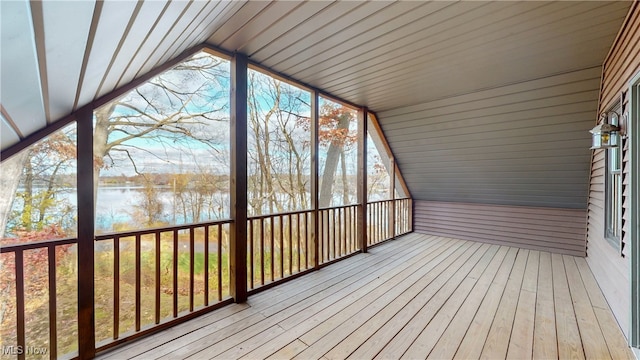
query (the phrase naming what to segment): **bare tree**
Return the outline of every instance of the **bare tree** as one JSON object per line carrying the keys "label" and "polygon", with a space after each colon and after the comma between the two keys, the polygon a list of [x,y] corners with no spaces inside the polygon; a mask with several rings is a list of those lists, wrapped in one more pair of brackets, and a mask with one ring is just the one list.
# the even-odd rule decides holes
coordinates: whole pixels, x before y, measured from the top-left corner
{"label": "bare tree", "polygon": [[[122,160],[128,161],[137,173],[141,173],[136,157],[141,153],[165,161],[168,153],[180,147],[190,148],[195,140],[212,148],[220,141],[209,128],[212,123],[228,121],[229,71],[225,61],[205,53],[200,53],[189,60],[158,76],[134,90],[122,98],[112,102],[95,111],[94,126],[94,195],[97,199],[98,180],[101,170],[115,165]],[[147,149],[142,140],[151,140],[163,148],[164,154]]]}

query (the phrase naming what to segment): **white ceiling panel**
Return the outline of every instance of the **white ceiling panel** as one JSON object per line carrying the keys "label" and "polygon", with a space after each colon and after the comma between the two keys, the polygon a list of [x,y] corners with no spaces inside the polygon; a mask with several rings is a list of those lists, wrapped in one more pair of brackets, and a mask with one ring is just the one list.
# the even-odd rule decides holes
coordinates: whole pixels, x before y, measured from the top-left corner
{"label": "white ceiling panel", "polygon": [[209,37],[217,31],[220,27],[224,25],[229,16],[231,16],[244,6],[244,3],[240,1],[235,1],[218,1],[219,6],[214,11],[211,18],[193,33],[197,36],[191,40],[190,46],[194,46],[200,44],[205,43]]}
{"label": "white ceiling panel", "polygon": [[[299,2],[281,1],[271,3],[270,6],[264,8],[258,13],[238,31],[234,32],[231,36],[227,37],[220,45],[224,48],[238,50],[244,46],[253,39],[270,28],[274,24],[283,18],[288,18],[287,21],[295,20],[298,17],[294,15],[294,10],[303,5]],[[291,16],[293,19],[289,20]]]}
{"label": "white ceiling panel", "polygon": [[[284,70],[284,66],[280,64],[288,59],[302,57],[308,58],[310,52],[312,57],[319,52],[310,49],[315,49],[318,44],[321,44],[331,38],[338,36],[343,38],[347,36],[346,32],[353,28],[357,23],[371,15],[389,6],[390,2],[379,1],[364,3],[332,21],[326,22],[314,22],[307,24],[311,29],[309,34],[299,38],[292,44],[288,44],[286,48],[279,50],[277,45],[268,53],[260,54],[260,56],[254,56],[254,60],[258,61],[267,66]],[[284,37],[282,41],[288,41]]]}
{"label": "white ceiling panel", "polygon": [[[423,41],[439,31],[443,31],[437,26],[454,29],[460,25],[451,24],[451,20],[477,9],[478,16],[489,14],[497,9],[498,4],[475,2],[462,2],[451,5],[445,2],[429,2],[425,3],[413,2],[417,7],[407,7],[399,8],[402,13],[391,19],[384,19],[380,13],[370,18],[373,24],[383,23],[372,29],[365,29],[354,37],[342,40],[339,44],[325,51],[321,55],[300,63],[288,70],[293,74],[302,77],[308,76],[316,71],[319,78],[323,78],[327,75],[335,71],[334,67],[341,68],[349,67],[355,61],[366,59],[372,56],[371,51],[378,49],[381,54],[394,54],[395,49],[413,50],[421,42],[415,42],[417,36],[410,36],[418,32],[417,38]],[[395,43],[408,38],[410,47],[398,46]]]}
{"label": "white ceiling panel", "polygon": [[198,35],[204,26],[212,21],[212,20],[220,10],[219,9],[224,7],[226,3],[218,2],[208,2],[200,11],[196,16],[192,18],[188,26],[182,29],[180,35],[176,38],[168,49],[156,63],[160,65],[165,63],[184,50],[196,45],[200,43],[197,41]]}
{"label": "white ceiling panel", "polygon": [[117,87],[125,85],[135,79],[141,68],[148,62],[151,55],[155,53],[157,48],[161,45],[163,40],[174,25],[192,4],[192,2],[182,1],[171,1],[159,16],[161,18],[156,18],[154,24],[147,34],[143,42],[135,54],[131,62],[119,80]]}
{"label": "white ceiling panel", "polygon": [[121,49],[119,47],[126,36],[125,32],[129,27],[129,22],[135,21],[136,17],[135,12],[139,10],[143,3],[128,2],[104,2],[103,8],[95,35],[88,62],[78,102],[84,104],[92,101],[100,86],[111,62],[117,57]]}
{"label": "white ceiling panel", "polygon": [[1,127],[0,130],[0,140],[3,148],[11,146],[19,142],[20,138],[15,132],[11,126],[9,125],[4,116],[0,116]]}
{"label": "white ceiling panel", "polygon": [[188,3],[191,5],[186,8],[171,26],[168,30],[164,30],[165,33],[162,39],[151,54],[146,53],[147,59],[144,64],[134,76],[137,77],[146,73],[157,66],[162,65],[159,61],[171,48],[186,28],[187,29],[194,19],[198,17],[210,3],[205,1],[196,1]]}
{"label": "white ceiling panel", "polygon": [[[249,42],[237,47],[238,51],[245,53],[251,56],[258,50],[268,45],[273,42],[279,41],[280,37],[291,31],[297,32],[296,27],[300,27],[316,14],[324,12],[324,10],[333,6],[336,2],[324,1],[311,1],[302,3],[285,16],[279,17],[278,22],[273,22],[271,26],[257,34]],[[358,6],[357,3],[353,5]]]}
{"label": "white ceiling panel", "polygon": [[44,37],[46,53],[47,82],[48,86],[47,91],[49,102],[49,112],[50,120],[54,121],[70,113],[73,109],[81,73],[83,69],[84,57],[94,12],[95,1],[45,1],[38,3],[42,6]]}
{"label": "white ceiling panel", "polygon": [[[301,43],[311,43],[310,37],[314,35],[319,29],[317,24],[323,24],[321,28],[326,29],[335,26],[334,22],[341,18],[348,18],[356,8],[363,8],[364,3],[356,1],[351,1],[347,2],[332,2],[326,7],[316,12],[313,17],[305,20],[289,31],[275,38],[268,39],[268,42],[258,38],[240,50],[247,53],[251,57],[264,64],[267,65],[267,61],[271,55],[279,54],[283,51],[292,48],[294,44]],[[305,4],[305,9],[311,4],[324,4],[324,2],[309,2]],[[287,22],[285,18],[282,22]]]}
{"label": "white ceiling panel", "polygon": [[[239,31],[241,31],[247,23],[260,14],[260,12],[273,5],[273,2],[244,2],[240,8],[235,12],[226,17],[223,24],[208,38],[208,43],[220,45]],[[232,51],[236,49],[226,48],[225,49]]]}
{"label": "white ceiling panel", "polygon": [[[2,48],[0,53],[1,65],[0,69],[1,75],[0,102],[4,108],[16,122],[20,132],[24,134],[30,134],[45,126],[46,122],[40,80],[30,8],[27,1],[1,1],[0,6],[1,21],[0,28],[0,41]],[[3,133],[2,148],[9,146]],[[3,132],[6,125],[3,121]],[[6,134],[8,141],[10,134]]]}
{"label": "white ceiling panel", "polygon": [[169,4],[163,1],[144,1],[141,8],[120,48],[120,49],[113,62],[106,70],[106,75],[95,96],[98,97],[104,95],[115,89],[117,84],[136,55],[153,27],[158,17]]}

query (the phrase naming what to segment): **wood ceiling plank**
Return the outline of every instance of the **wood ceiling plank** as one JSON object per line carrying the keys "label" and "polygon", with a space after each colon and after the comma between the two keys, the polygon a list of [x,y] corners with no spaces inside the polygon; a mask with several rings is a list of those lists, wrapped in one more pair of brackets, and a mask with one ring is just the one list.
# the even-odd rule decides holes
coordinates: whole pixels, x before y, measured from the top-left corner
{"label": "wood ceiling plank", "polygon": [[126,71],[130,64],[136,56],[152,30],[156,21],[168,4],[162,1],[145,1],[141,2],[142,6],[131,27],[119,48],[119,52],[115,56],[105,74],[94,96],[94,99],[104,95],[114,90],[122,76]]}
{"label": "wood ceiling plank", "polygon": [[[416,33],[420,34],[419,41],[424,41],[434,34],[441,28],[457,28],[466,23],[464,22],[458,25],[450,23],[457,18],[480,11],[479,18],[484,14],[490,14],[500,8],[500,4],[480,2],[463,2],[459,3],[436,2],[432,3],[425,3],[421,6],[399,15],[380,17],[374,27],[342,42],[320,56],[304,63],[300,63],[288,70],[294,75],[303,78],[317,71],[322,72],[323,76],[327,73],[333,72],[333,67],[343,68],[342,63],[355,56],[363,61],[371,56],[370,51],[383,49],[380,55],[392,60],[398,42],[406,43],[407,45],[401,53],[410,52],[421,42],[416,42]],[[415,39],[407,43],[407,38]]]}
{"label": "wood ceiling plank", "polygon": [[[546,31],[542,34],[536,33],[516,37],[506,42],[503,39],[498,47],[492,47],[493,51],[489,53],[483,50],[481,45],[473,46],[479,50],[475,51],[467,44],[453,45],[446,50],[454,53],[447,55],[436,52],[430,55],[433,66],[427,67],[432,70],[425,70],[423,61],[415,57],[411,60],[399,59],[404,66],[395,65],[377,73],[371,78],[367,78],[364,74],[360,79],[359,86],[357,90],[350,84],[342,90],[348,90],[374,95],[375,89],[382,93],[389,89],[389,80],[399,84],[405,80],[416,79],[421,76],[430,77],[437,73],[442,63],[450,67],[454,64],[460,64],[466,59],[473,58],[477,60],[470,66],[477,66],[487,64],[495,66],[501,61],[507,62],[524,63],[520,61],[513,61],[513,54],[517,54],[521,60],[534,57],[543,58],[542,54],[553,56],[560,56],[567,47],[590,43],[595,46],[594,35],[602,42],[608,44],[612,33],[606,34],[607,29],[612,29],[611,23],[619,20],[619,14],[613,14],[614,18],[600,17],[591,24],[587,21],[582,22],[582,28],[575,32],[581,34],[580,39],[573,37],[574,33],[566,34],[566,40],[557,39],[557,31]],[[594,64],[598,64],[597,54],[593,51],[587,59],[591,59]],[[330,87],[332,91],[347,95],[350,95],[349,91],[341,91],[340,86],[336,88]],[[537,47],[535,55],[529,48]],[[414,71],[418,73],[410,77],[408,73]],[[599,21],[605,21],[605,24],[598,24]],[[571,41],[571,46],[565,43]]]}
{"label": "wood ceiling plank", "polygon": [[156,20],[139,47],[122,75],[118,81],[116,88],[128,83],[132,81],[149,60],[151,55],[154,54],[164,39],[176,23],[192,3],[184,1],[173,1],[168,3],[159,15],[161,17],[154,19]]}
{"label": "wood ceiling plank", "polygon": [[335,2],[329,1],[313,1],[309,2],[304,2],[299,6],[280,18],[271,26],[258,34],[244,44],[238,47],[238,51],[248,54],[250,57],[258,51],[267,47],[272,43],[281,41],[281,39],[292,33],[299,39],[303,36],[299,31],[306,24],[312,21],[319,21],[316,17],[320,14],[324,13],[326,9],[334,7]]}
{"label": "wood ceiling plank", "polygon": [[29,134],[47,125],[39,72],[38,57],[34,40],[35,36],[32,26],[32,20],[28,1],[14,1],[12,2],[1,2],[0,42],[2,43],[2,51],[0,51],[2,80],[0,90],[2,105],[6,112],[10,114],[16,126],[17,134],[12,130],[6,134],[6,142],[3,128],[3,136],[2,149],[8,147],[14,136]]}
{"label": "wood ceiling plank", "polygon": [[364,2],[351,1],[345,2],[333,2],[329,5],[316,13],[310,18],[299,24],[292,30],[285,33],[276,39],[271,40],[262,44],[256,42],[255,49],[251,46],[245,50],[253,60],[258,61],[266,65],[269,58],[293,47],[304,43],[308,43],[308,38],[313,36],[318,31],[333,26],[338,19],[349,16],[354,9],[364,6]]}
{"label": "wood ceiling plank", "polygon": [[419,12],[422,9],[436,7],[444,7],[448,3],[396,2],[386,7],[361,19],[352,19],[352,24],[335,35],[316,43],[307,51],[285,62],[278,64],[277,68],[294,77],[298,77],[297,73],[311,66],[328,61],[333,61],[333,58],[344,52],[351,52],[358,44],[362,44],[375,38],[386,31],[386,26],[378,26],[382,23],[390,27],[394,24],[403,22],[403,15]]}
{"label": "wood ceiling plank", "polygon": [[130,26],[130,21],[135,21],[135,16],[134,12],[142,6],[142,3],[132,2],[103,2],[103,8],[94,39],[93,44],[84,75],[81,89],[79,92],[78,103],[80,107],[94,100],[100,86],[103,82],[105,75],[110,67],[110,65],[118,55],[120,48],[125,37],[128,35],[126,31]]}
{"label": "wood ceiling plank", "polygon": [[[174,22],[168,29],[160,41],[156,43],[156,47],[143,64],[135,75],[136,78],[163,64],[159,61],[169,50],[174,43],[194,19],[199,16],[210,2],[198,1],[188,3],[191,5],[186,7]],[[182,50],[186,50],[185,44],[181,44]]]}
{"label": "wood ceiling plank", "polygon": [[[244,3],[237,1],[221,1],[222,8],[217,8],[213,15],[213,18],[209,20],[196,32],[200,34],[191,45],[193,46],[207,42],[208,44],[208,39],[221,27],[225,24],[227,18],[241,9]],[[220,49],[220,47],[214,44],[210,44],[212,45]]]}
{"label": "wood ceiling plank", "polygon": [[[255,2],[244,2],[238,10],[234,12],[232,16],[227,16],[224,23],[208,38],[207,42],[220,47],[225,41],[233,36],[237,32],[242,30],[244,26],[268,7],[272,5],[274,2],[264,1],[257,1]],[[235,49],[223,48],[226,50],[232,51]]]}
{"label": "wood ceiling plank", "polygon": [[[392,79],[407,78],[409,73],[423,71],[450,59],[475,59],[479,56],[497,58],[492,51],[488,53],[488,45],[493,44],[503,48],[510,46],[520,47],[531,42],[529,36],[539,36],[539,28],[543,28],[543,33],[550,33],[557,36],[558,32],[544,30],[545,25],[551,20],[571,16],[576,9],[564,3],[540,5],[534,2],[528,4],[535,9],[522,15],[534,19],[529,21],[513,15],[511,11],[496,11],[494,21],[488,21],[480,14],[471,18],[457,17],[451,20],[452,26],[459,20],[464,20],[459,26],[445,30],[434,28],[434,34],[421,41],[417,38],[409,37],[394,43],[392,49],[397,50],[397,46],[405,47],[412,43],[417,43],[411,52],[402,51],[391,65],[383,60],[382,54],[374,53],[360,65],[366,72],[356,72],[359,76],[360,80],[359,84],[365,89],[369,87],[367,79],[376,82],[386,79]],[[322,82],[323,86],[334,88],[337,83]],[[349,79],[340,81],[348,86]],[[519,5],[505,9],[520,9]],[[337,77],[344,78],[344,74],[336,73]],[[505,32],[503,28],[509,28],[510,32]],[[539,19],[545,19],[542,25]],[[337,86],[338,90],[345,86]],[[331,79],[331,74],[325,74]],[[482,8],[478,10],[487,10]]]}
{"label": "wood ceiling plank", "polygon": [[164,52],[163,57],[158,62],[158,64],[162,64],[173,58],[183,51],[194,46],[194,42],[201,37],[200,32],[202,28],[213,20],[213,19],[226,4],[223,2],[209,2],[202,9],[196,18],[191,21],[188,27],[184,28],[179,37],[175,39],[168,50]]}
{"label": "wood ceiling plank", "polygon": [[[395,41],[389,42],[382,47],[376,47],[367,52],[361,63],[355,65],[354,72],[363,80],[379,75],[390,76],[398,64],[404,64],[411,65],[411,60],[433,61],[432,58],[439,48],[447,49],[461,44],[465,47],[474,46],[481,40],[487,42],[487,37],[496,33],[500,36],[506,36],[501,25],[506,19],[504,26],[508,27],[520,23],[520,19],[513,14],[514,10],[520,8],[515,5],[499,8],[493,7],[482,7],[470,12],[458,15],[448,21],[434,24],[426,18],[424,22],[432,25],[407,36],[401,37]],[[325,73],[329,79],[321,82],[324,86],[340,89],[342,84],[348,84],[355,74],[346,74],[343,65],[332,69],[332,73]],[[556,11],[541,3],[529,3],[532,12],[544,16],[549,12]],[[412,51],[397,51],[411,45]],[[492,21],[485,20],[483,16],[491,16]],[[353,65],[350,60],[346,60],[348,64]]]}
{"label": "wood ceiling plank", "polygon": [[287,68],[287,63],[304,61],[310,57],[323,51],[318,47],[327,48],[325,43],[342,34],[346,37],[362,19],[365,19],[385,8],[391,5],[387,2],[379,1],[364,3],[345,14],[326,24],[318,24],[314,22],[307,25],[313,29],[311,33],[297,42],[280,51],[272,53],[272,56],[263,56],[263,65],[279,69],[283,71]]}
{"label": "wood ceiling plank", "polygon": [[95,1],[84,1],[82,2],[42,2],[46,54],[49,102],[49,112],[52,120],[56,120],[72,112],[82,69],[94,11]]}
{"label": "wood ceiling plank", "polygon": [[220,44],[220,47],[234,51],[241,51],[240,49],[248,43],[260,35],[266,33],[270,33],[275,24],[287,17],[301,7],[303,3],[295,1],[275,1],[263,9],[249,21],[227,38]]}

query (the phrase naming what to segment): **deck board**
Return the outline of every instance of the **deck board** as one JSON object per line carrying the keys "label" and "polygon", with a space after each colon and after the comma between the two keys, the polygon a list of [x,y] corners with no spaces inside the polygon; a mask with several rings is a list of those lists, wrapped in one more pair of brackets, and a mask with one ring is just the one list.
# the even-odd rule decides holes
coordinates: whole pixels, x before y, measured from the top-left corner
{"label": "deck board", "polygon": [[410,234],[371,249],[368,254],[360,254],[252,296],[246,304],[234,304],[153,335],[148,336],[99,355],[101,359],[217,358],[328,359],[465,358],[558,358],[571,357],[632,359],[632,354],[584,259],[504,246],[484,244],[419,234]]}

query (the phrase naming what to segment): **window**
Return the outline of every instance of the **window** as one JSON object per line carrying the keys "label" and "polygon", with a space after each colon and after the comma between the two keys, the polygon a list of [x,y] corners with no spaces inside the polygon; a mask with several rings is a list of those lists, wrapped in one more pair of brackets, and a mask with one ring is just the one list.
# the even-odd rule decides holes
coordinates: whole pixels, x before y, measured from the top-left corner
{"label": "window", "polygon": [[[620,249],[621,231],[622,195],[622,151],[619,145],[612,148],[606,149],[605,159],[606,165],[605,188],[605,238],[613,245]],[[618,125],[618,117],[610,117],[610,121],[612,125]],[[613,111],[619,114],[622,106],[617,106]]]}

